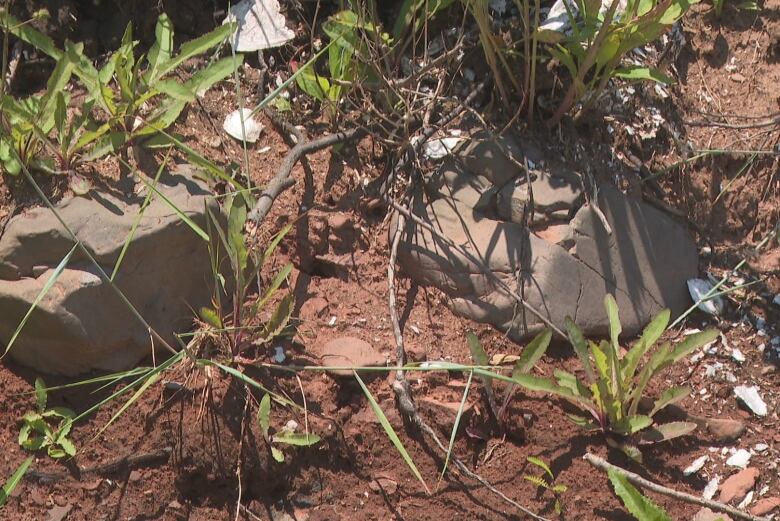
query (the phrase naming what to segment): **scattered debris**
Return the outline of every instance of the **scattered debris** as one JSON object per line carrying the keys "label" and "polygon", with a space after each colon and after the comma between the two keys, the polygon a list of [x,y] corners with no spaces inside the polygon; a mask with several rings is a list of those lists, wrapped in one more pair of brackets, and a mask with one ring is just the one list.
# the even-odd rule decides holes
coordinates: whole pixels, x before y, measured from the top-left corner
{"label": "scattered debris", "polygon": [[727,459],[726,463],[727,465],[741,468],[745,468],[749,462],[752,456],[750,452],[744,449],[738,449]]}
{"label": "scattered debris", "polygon": [[709,456],[703,455],[692,462],[683,472],[684,476],[689,476],[696,473],[704,467],[705,463],[709,460]]}
{"label": "scattered debris", "polygon": [[687,281],[689,292],[694,302],[698,303],[698,308],[706,313],[717,316],[722,313],[724,306],[724,300],[719,296],[711,297],[703,300],[705,296],[713,289],[713,284],[703,279],[694,278]]}
{"label": "scattered debris", "polygon": [[768,411],[766,404],[759,394],[759,388],[756,386],[750,386],[750,387],[742,385],[734,388],[734,395],[742,402],[755,414],[759,416],[766,416]]}
{"label": "scattered debris", "polygon": [[[244,140],[249,143],[255,143],[259,138],[262,133],[264,126],[251,117],[252,110],[248,108],[232,111],[225,119],[223,125],[223,129],[232,137],[240,141]],[[242,114],[243,116],[243,129],[242,126]]]}
{"label": "scattered debris", "polygon": [[252,52],[281,46],[294,38],[295,33],[286,27],[286,18],[281,14],[278,0],[243,0],[234,5],[223,23],[238,21],[238,26],[231,40],[231,44],[237,52]]}
{"label": "scattered debris", "polygon": [[710,500],[713,498],[719,487],[720,482],[721,478],[720,475],[715,475],[707,484],[704,489],[701,496],[705,499]]}

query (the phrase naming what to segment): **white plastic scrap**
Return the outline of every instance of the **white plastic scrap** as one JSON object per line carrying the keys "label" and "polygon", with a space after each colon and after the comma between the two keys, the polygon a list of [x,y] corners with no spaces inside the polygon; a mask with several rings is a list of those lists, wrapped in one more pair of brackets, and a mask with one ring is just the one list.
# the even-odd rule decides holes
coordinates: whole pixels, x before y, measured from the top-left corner
{"label": "white plastic scrap", "polygon": [[746,362],[746,358],[744,354],[737,348],[733,348],[732,351],[732,358],[736,361],[740,363]]}
{"label": "white plastic scrap", "polygon": [[713,315],[719,315],[722,311],[724,307],[723,299],[719,296],[705,300],[702,300],[705,295],[712,290],[713,286],[710,282],[702,279],[694,278],[687,281],[689,292],[694,302],[698,303],[698,308],[707,313]]}
{"label": "white plastic scrap", "polygon": [[[571,22],[567,9],[567,5],[573,17],[580,19],[578,3],[572,0],[556,0],[549,12],[544,22],[539,26],[539,30],[548,30],[563,33],[567,33],[571,28]],[[615,12],[615,19],[624,12],[626,7],[626,0],[620,0]],[[607,11],[611,3],[611,0],[602,0],[599,11],[599,15],[603,16]]]}
{"label": "white plastic scrap", "polygon": [[754,492],[755,491],[751,490],[746,495],[742,501],[741,501],[737,507],[739,509],[745,509],[752,501],[754,496]]}
{"label": "white plastic scrap", "polygon": [[751,457],[751,453],[744,449],[739,449],[732,454],[726,461],[727,465],[741,468],[745,468],[749,462]]}
{"label": "white plastic scrap", "polygon": [[707,484],[704,489],[702,495],[704,499],[710,500],[713,498],[719,487],[720,482],[721,478],[720,475],[715,475]]}
{"label": "white plastic scrap", "polygon": [[[249,143],[253,143],[257,141],[262,133],[264,126],[251,117],[250,117],[252,110],[248,108],[244,108],[240,110],[236,110],[227,115],[223,124],[223,129],[232,137],[240,141],[244,140]],[[243,113],[243,133],[242,131],[241,116]]]}
{"label": "white plastic scrap", "polygon": [[740,400],[755,414],[759,416],[766,416],[768,411],[767,409],[767,405],[759,394],[759,388],[756,386],[750,386],[750,387],[742,385],[734,388],[734,395]]}
{"label": "white plastic scrap", "polygon": [[708,455],[703,455],[692,462],[687,468],[682,471],[685,476],[689,476],[697,472],[702,469],[706,462],[708,461],[709,457]]}
{"label": "white plastic scrap", "polygon": [[463,139],[460,137],[448,137],[444,138],[432,140],[425,143],[423,152],[425,157],[429,159],[442,159],[452,152]]}
{"label": "white plastic scrap", "polygon": [[238,21],[238,28],[231,39],[231,43],[237,52],[250,52],[277,47],[285,44],[295,37],[295,33],[286,27],[286,20],[280,11],[280,6],[278,0],[242,0],[233,6],[230,13],[223,23],[228,23],[232,21]]}

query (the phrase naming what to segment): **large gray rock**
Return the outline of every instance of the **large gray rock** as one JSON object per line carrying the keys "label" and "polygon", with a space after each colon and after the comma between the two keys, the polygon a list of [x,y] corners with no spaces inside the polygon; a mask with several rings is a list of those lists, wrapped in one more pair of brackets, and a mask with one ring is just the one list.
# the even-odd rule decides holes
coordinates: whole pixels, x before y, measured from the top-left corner
{"label": "large gray rock", "polygon": [[[8,354],[18,362],[46,373],[77,375],[94,369],[112,371],[126,370],[152,352],[151,334],[101,277],[97,269],[78,248],[57,281],[40,302]],[[210,303],[213,279],[207,243],[189,227],[161,197],[155,196],[144,212],[114,280],[116,285],[150,325],[173,346],[178,345],[173,334],[192,328],[193,310]],[[41,206],[12,218],[0,240],[0,345],[4,350],[15,330],[57,265],[73,247],[74,241],[49,209]],[[66,198],[56,205],[59,215],[110,277],[143,202],[143,195],[127,198],[94,191],[91,197]],[[207,205],[215,215],[220,215],[219,207],[205,187],[193,178],[189,167],[180,167],[176,172],[161,179],[157,190],[205,231]]]}
{"label": "large gray rock", "polygon": [[[529,192],[521,166],[524,152],[517,143],[504,137],[499,141],[483,138],[468,144],[455,158],[426,180],[426,191],[415,196],[411,211],[441,233],[482,260],[499,278],[519,292],[535,308],[561,328],[568,315],[589,335],[603,335],[609,331],[603,300],[606,293],[612,293],[618,302],[623,330],[628,336],[637,332],[661,309],[668,307],[677,315],[690,304],[685,281],[697,274],[697,248],[686,230],[665,214],[606,185],[599,190],[598,204],[611,228],[611,235],[592,206],[586,203],[580,177],[559,164],[547,162],[545,171],[535,171],[531,183],[535,203],[533,212],[526,210]],[[518,341],[538,332],[545,326],[535,315],[525,312],[467,257],[447,246],[423,227],[408,219],[397,258],[405,273],[420,284],[438,287],[448,295],[454,312],[481,323],[489,323]],[[396,220],[389,231],[395,233]]]}

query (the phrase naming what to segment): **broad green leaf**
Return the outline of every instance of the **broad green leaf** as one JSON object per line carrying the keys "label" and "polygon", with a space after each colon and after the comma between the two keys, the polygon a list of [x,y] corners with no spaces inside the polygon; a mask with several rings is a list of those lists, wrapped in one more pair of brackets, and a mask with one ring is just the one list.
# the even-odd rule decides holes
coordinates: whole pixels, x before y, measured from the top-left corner
{"label": "broad green leaf", "polygon": [[676,422],[671,422],[655,426],[643,432],[639,439],[639,444],[652,444],[665,441],[686,435],[694,431],[697,427],[696,423],[678,421]]}
{"label": "broad green leaf", "polygon": [[652,417],[659,411],[669,405],[677,402],[689,396],[691,391],[688,386],[680,386],[676,387],[672,387],[663,391],[659,398],[655,402],[653,408],[648,415]]}
{"label": "broad green leaf", "polygon": [[268,438],[270,426],[271,398],[269,394],[264,394],[260,402],[257,415],[257,419],[263,433],[264,437]]}
{"label": "broad green leaf", "polygon": [[25,315],[19,323],[16,329],[10,339],[3,354],[0,358],[1,359],[9,352],[30,317],[41,301],[54,285],[59,277],[65,269],[71,257],[79,245],[74,245],[72,249],[68,252],[55,269],[51,273]]}
{"label": "broad green leaf", "polygon": [[177,68],[183,63],[193,57],[205,52],[226,40],[231,33],[236,29],[236,23],[232,22],[220,26],[208,33],[186,43],[181,46],[178,55],[158,64],[155,76],[149,78],[148,84],[154,85],[157,80]]}
{"label": "broad green leaf", "polygon": [[196,95],[201,96],[215,84],[229,77],[243,62],[244,58],[244,54],[237,54],[237,55],[221,59],[196,72],[184,85],[188,90]]}
{"label": "broad green leaf", "polygon": [[100,137],[93,147],[82,159],[86,162],[90,162],[110,154],[116,154],[124,144],[128,141],[129,137],[127,133],[123,132],[111,132]]}
{"label": "broad green leaf", "polygon": [[411,457],[406,450],[403,444],[385,415],[368,388],[360,377],[358,373],[353,370],[353,374],[363,391],[373,411],[380,423],[386,434],[407,465],[415,476],[423,486],[426,492],[430,496],[430,491]]}
{"label": "broad green leaf", "polygon": [[554,370],[554,377],[560,386],[570,389],[575,394],[586,399],[590,399],[592,395],[589,389],[579,381],[574,374],[561,370]]}
{"label": "broad green leaf", "polygon": [[284,461],[284,453],[279,449],[273,446],[271,446],[271,450],[272,456],[277,463],[283,463]]}
{"label": "broad green leaf", "polygon": [[187,102],[195,101],[196,97],[195,93],[190,90],[185,86],[172,79],[167,80],[160,80],[153,86],[156,90],[174,99]]}
{"label": "broad green leaf", "polygon": [[325,100],[327,94],[330,89],[330,83],[327,78],[317,75],[312,68],[306,67],[295,80],[301,90],[312,97],[321,102]]}
{"label": "broad green leaf", "polygon": [[570,318],[566,317],[565,322],[565,326],[568,336],[576,354],[585,371],[589,383],[593,383],[596,378],[593,371],[587,346],[587,343],[582,332]]}
{"label": "broad green leaf", "polygon": [[162,13],[158,18],[155,28],[155,42],[147,56],[147,60],[150,66],[145,75],[147,79],[154,79],[158,77],[158,70],[161,64],[170,60],[173,54],[174,38],[174,30],[170,19],[166,13]]}
{"label": "broad green leaf", "polygon": [[610,338],[613,348],[615,352],[619,351],[619,336],[622,331],[622,327],[620,323],[618,307],[614,297],[610,294],[607,294],[604,299],[604,304],[606,309],[609,322]]}
{"label": "broad green leaf", "polygon": [[513,370],[513,376],[530,372],[531,370],[546,351],[552,338],[552,334],[549,329],[545,329],[534,338],[523,350],[518,361],[516,363]]}
{"label": "broad green leaf", "polygon": [[310,433],[298,433],[280,432],[272,437],[273,443],[278,443],[296,446],[312,446],[322,440],[318,435]]}
{"label": "broad green leaf", "polygon": [[35,390],[37,411],[42,414],[46,410],[47,402],[47,391],[45,383],[43,379],[39,377],[35,378],[34,386]]}
{"label": "broad green leaf", "polygon": [[3,485],[0,491],[0,508],[6,503],[8,498],[21,481],[34,459],[34,456],[29,456],[15,471]]}
{"label": "broad green leaf", "polygon": [[669,360],[674,363],[684,358],[697,349],[715,340],[721,333],[716,329],[712,328],[702,332],[689,335],[680,343],[675,346],[670,353]]}
{"label": "broad green leaf", "polygon": [[620,498],[628,511],[639,521],[672,521],[668,514],[642,494],[639,490],[629,483],[626,477],[614,470],[610,468],[608,475],[616,493]]}
{"label": "broad green leaf", "polygon": [[612,426],[612,430],[615,432],[626,435],[632,434],[640,431],[652,425],[652,420],[649,416],[643,415],[634,415],[623,419],[622,421],[617,424]]}
{"label": "broad green leaf", "polygon": [[59,447],[61,447],[65,454],[72,457],[76,455],[76,447],[70,439],[66,437],[60,437],[57,441]]}
{"label": "broad green leaf", "polygon": [[671,345],[667,342],[662,345],[659,349],[655,351],[640,373],[639,380],[632,392],[626,399],[631,402],[629,410],[629,415],[636,414],[639,403],[649,382],[662,367],[668,360],[671,350]]}
{"label": "broad green leaf", "polygon": [[645,355],[656,343],[665,330],[670,318],[670,310],[664,309],[646,326],[639,340],[633,345],[624,358],[623,365],[624,382],[626,386],[633,378],[639,364]]}
{"label": "broad green leaf", "polygon": [[624,79],[631,80],[637,80],[654,81],[668,85],[673,85],[676,81],[658,69],[654,68],[635,65],[623,67],[618,68],[613,71],[613,76]]}

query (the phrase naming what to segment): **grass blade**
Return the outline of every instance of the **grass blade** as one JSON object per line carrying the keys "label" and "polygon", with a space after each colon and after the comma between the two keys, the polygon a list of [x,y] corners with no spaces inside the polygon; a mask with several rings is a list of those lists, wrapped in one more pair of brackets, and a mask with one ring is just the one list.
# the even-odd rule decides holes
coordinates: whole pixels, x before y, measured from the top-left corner
{"label": "grass blade", "polygon": [[3,354],[0,358],[1,359],[8,353],[31,315],[34,311],[40,302],[52,287],[55,283],[66,267],[72,255],[78,247],[77,243],[66,255],[61,261],[54,271],[49,277],[24,317],[19,324],[7,345]]}
{"label": "grass blade", "polygon": [[385,415],[368,388],[355,370],[353,370],[353,374],[364,392],[371,407],[378,419],[388,437],[396,448],[417,479],[421,482],[427,494],[430,495],[430,491],[428,487],[410,456]]}
{"label": "grass blade", "polygon": [[450,437],[448,449],[442,471],[439,478],[439,483],[441,482],[446,472],[451,455],[457,433],[464,408],[470,389],[473,376],[473,371],[470,371],[465,390],[458,410]]}
{"label": "grass blade", "polygon": [[34,456],[29,456],[16,470],[0,490],[0,508],[6,503],[8,498],[13,491],[22,479],[34,459]]}

